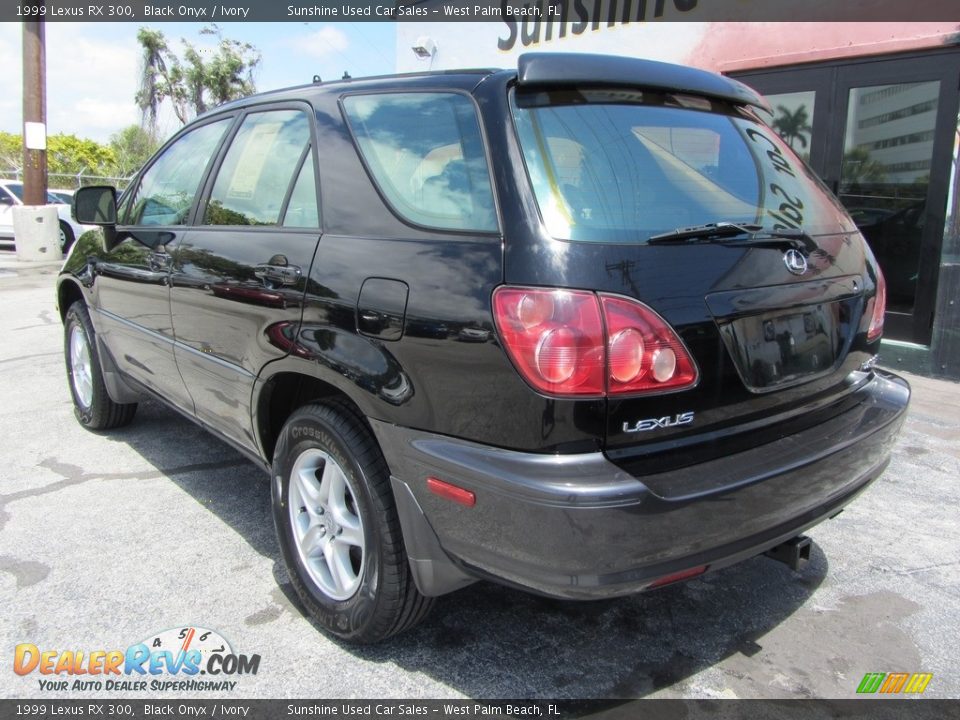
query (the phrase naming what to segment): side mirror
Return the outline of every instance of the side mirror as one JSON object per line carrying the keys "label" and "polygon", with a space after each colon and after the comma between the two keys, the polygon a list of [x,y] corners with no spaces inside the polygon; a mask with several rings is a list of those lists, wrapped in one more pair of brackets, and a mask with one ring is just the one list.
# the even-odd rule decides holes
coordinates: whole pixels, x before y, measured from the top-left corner
{"label": "side mirror", "polygon": [[111,186],[87,186],[79,189],[74,193],[71,208],[73,217],[78,223],[99,226],[114,226],[117,221],[116,189]]}

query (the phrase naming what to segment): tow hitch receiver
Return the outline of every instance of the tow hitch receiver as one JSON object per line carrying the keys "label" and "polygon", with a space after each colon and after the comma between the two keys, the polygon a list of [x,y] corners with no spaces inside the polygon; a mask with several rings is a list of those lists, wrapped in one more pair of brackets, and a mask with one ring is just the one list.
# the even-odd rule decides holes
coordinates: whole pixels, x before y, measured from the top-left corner
{"label": "tow hitch receiver", "polygon": [[811,539],[805,535],[800,535],[772,548],[764,553],[767,556],[790,567],[792,571],[797,571],[805,565],[809,560],[811,543]]}

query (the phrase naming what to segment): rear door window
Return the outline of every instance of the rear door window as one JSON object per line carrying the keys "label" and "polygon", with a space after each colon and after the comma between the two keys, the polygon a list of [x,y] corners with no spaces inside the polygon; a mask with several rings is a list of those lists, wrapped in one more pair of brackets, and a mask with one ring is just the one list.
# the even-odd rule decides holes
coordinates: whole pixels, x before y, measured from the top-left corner
{"label": "rear door window", "polygon": [[289,199],[282,224],[286,227],[295,227],[314,228],[319,227],[319,218],[314,166],[309,152],[305,157]]}
{"label": "rear door window", "polygon": [[473,102],[466,96],[454,93],[428,93],[424,92],[347,96],[342,103],[363,158],[381,193],[397,214],[413,224],[439,229],[490,232],[497,230],[492,190],[480,127]]}

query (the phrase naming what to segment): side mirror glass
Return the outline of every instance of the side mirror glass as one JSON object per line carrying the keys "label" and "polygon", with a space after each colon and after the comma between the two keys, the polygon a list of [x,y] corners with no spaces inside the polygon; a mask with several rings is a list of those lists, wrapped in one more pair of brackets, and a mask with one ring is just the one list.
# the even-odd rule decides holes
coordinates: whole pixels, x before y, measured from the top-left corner
{"label": "side mirror glass", "polygon": [[82,224],[101,226],[115,225],[117,221],[116,189],[111,186],[89,186],[78,189],[74,194],[72,204],[72,214],[75,220]]}

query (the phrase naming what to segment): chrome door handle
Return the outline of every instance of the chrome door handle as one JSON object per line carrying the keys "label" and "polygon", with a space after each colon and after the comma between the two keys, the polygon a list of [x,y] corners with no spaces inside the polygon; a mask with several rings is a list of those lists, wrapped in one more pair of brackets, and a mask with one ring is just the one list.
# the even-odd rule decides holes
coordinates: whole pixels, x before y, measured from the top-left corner
{"label": "chrome door handle", "polygon": [[153,271],[158,272],[168,270],[172,267],[172,256],[164,252],[151,252],[148,258],[148,267]]}
{"label": "chrome door handle", "polygon": [[268,281],[285,285],[294,285],[299,281],[302,275],[301,267],[286,265],[260,264],[255,267],[254,273],[256,277],[264,281]]}

